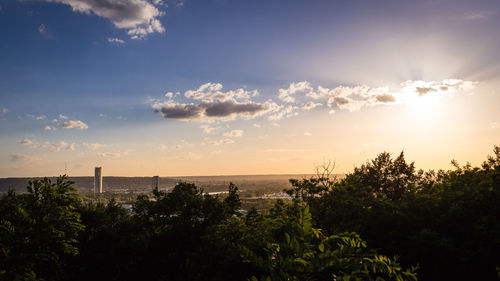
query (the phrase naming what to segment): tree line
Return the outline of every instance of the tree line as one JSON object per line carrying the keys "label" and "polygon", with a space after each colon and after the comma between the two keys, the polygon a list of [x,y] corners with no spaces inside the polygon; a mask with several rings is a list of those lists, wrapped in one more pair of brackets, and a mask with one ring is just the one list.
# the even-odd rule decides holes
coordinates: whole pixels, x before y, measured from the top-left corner
{"label": "tree line", "polygon": [[10,191],[0,199],[0,280],[264,280],[467,280],[497,280],[499,271],[500,229],[500,148],[495,146],[494,153],[480,167],[462,166],[454,162],[455,169],[447,171],[417,171],[413,163],[406,162],[403,153],[394,158],[385,152],[355,169],[342,180],[331,178],[331,165],[320,169],[315,177],[290,180],[291,187],[285,191],[294,199],[290,201],[278,200],[266,211],[242,211],[237,186],[229,184],[229,194],[222,196],[206,194],[194,184],[179,182],[170,193],[154,190],[152,196],[141,195],[136,198],[130,213],[113,200],[105,203],[83,201],[65,175],[52,182],[48,179],[29,181],[26,195]]}

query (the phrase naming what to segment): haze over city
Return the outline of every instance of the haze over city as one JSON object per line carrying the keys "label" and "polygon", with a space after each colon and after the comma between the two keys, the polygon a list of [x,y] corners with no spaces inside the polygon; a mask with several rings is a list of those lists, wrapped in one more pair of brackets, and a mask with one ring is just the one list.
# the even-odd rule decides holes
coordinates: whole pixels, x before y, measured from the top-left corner
{"label": "haze over city", "polygon": [[401,151],[421,169],[448,169],[452,159],[480,164],[500,139],[500,67],[498,59],[500,44],[500,2],[483,0],[401,1],[224,1],[114,0],[94,1],[72,0],[22,1],[8,0],[0,2],[0,177],[55,176],[68,171],[71,176],[92,175],[94,166],[102,166],[105,175],[152,176],[312,173],[315,166],[329,160],[335,160],[337,173],[343,173],[384,151],[397,155]]}

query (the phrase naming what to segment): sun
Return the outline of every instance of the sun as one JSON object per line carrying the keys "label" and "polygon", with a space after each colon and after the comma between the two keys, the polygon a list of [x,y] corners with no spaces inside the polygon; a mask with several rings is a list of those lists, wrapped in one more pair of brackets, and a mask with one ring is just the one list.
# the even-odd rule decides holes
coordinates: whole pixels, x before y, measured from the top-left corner
{"label": "sun", "polygon": [[429,94],[421,96],[419,95],[415,95],[410,98],[407,102],[407,104],[411,110],[417,113],[424,114],[428,115],[434,113],[439,110],[439,106],[441,97],[439,95],[433,94]]}

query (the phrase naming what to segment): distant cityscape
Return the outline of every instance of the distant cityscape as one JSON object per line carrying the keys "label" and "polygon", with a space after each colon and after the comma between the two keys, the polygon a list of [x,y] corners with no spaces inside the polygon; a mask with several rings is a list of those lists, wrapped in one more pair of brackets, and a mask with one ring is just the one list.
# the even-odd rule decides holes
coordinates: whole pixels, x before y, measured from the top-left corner
{"label": "distant cityscape", "polygon": [[[162,191],[167,191],[173,188],[180,181],[193,183],[202,188],[206,193],[213,194],[218,194],[226,192],[229,184],[231,182],[237,185],[240,191],[255,191],[250,196],[262,196],[265,198],[286,198],[286,194],[282,193],[283,189],[290,188],[289,179],[296,179],[307,178],[313,176],[312,174],[261,175],[234,175],[212,176],[161,177],[157,174],[150,177],[129,177],[105,176],[104,167],[94,167],[94,177],[85,176],[75,177],[69,176],[69,179],[74,182],[73,186],[82,194],[100,194],[104,193],[131,194],[138,194],[149,193],[154,189]],[[18,193],[24,193],[29,181],[35,178],[0,178],[0,192],[4,193],[11,189],[15,190]],[[334,175],[341,178],[345,175]],[[54,181],[56,177],[48,177]]]}

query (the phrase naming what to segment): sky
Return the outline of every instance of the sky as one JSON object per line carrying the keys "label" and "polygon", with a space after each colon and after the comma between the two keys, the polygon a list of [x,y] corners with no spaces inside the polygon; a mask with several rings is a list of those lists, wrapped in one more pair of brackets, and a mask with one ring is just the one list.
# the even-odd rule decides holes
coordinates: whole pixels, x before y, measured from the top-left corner
{"label": "sky", "polygon": [[103,176],[167,176],[312,173],[315,167],[329,161],[335,161],[335,173],[346,173],[384,151],[397,155],[403,150],[407,159],[421,169],[449,169],[451,160],[479,165],[500,141],[500,0],[385,0],[348,1],[292,0],[15,0],[1,0],[0,8],[0,177],[52,176],[67,173],[73,176],[92,175],[94,166],[103,166]]}

